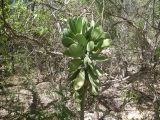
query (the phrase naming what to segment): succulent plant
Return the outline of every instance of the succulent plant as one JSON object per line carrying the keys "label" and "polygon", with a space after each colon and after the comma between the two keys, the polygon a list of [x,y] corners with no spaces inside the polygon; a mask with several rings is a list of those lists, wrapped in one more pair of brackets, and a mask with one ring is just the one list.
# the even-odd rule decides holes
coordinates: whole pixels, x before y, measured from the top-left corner
{"label": "succulent plant", "polygon": [[98,66],[96,66],[96,62],[94,61],[102,61],[107,59],[107,56],[101,54],[101,51],[106,48],[110,46],[111,40],[108,38],[106,38],[106,34],[103,30],[102,27],[93,21],[92,20],[90,24],[86,18],[79,17],[75,17],[73,18],[68,20],[69,25],[68,28],[64,28],[63,34],[62,43],[66,49],[65,48],[64,54],[67,56],[72,57],[72,59],[69,63],[69,70],[71,73],[69,79],[72,83],[74,92],[80,94],[82,88],[85,86],[93,94],[97,96],[100,83],[98,79],[102,72]]}

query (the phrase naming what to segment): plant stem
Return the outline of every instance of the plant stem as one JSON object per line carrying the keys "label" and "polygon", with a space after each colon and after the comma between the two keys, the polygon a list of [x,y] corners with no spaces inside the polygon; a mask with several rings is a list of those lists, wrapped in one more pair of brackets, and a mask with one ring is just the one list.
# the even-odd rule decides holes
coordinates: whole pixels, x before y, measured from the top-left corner
{"label": "plant stem", "polygon": [[80,120],[84,120],[84,116],[85,106],[85,100],[87,92],[88,84],[88,78],[87,71],[85,71],[85,81],[82,92],[82,97],[80,105],[81,110],[80,113]]}
{"label": "plant stem", "polygon": [[80,114],[80,120],[84,120],[84,114],[85,108],[84,110],[85,106],[85,99],[87,91],[87,86],[84,86],[83,89],[82,95],[82,99],[80,105],[81,109]]}

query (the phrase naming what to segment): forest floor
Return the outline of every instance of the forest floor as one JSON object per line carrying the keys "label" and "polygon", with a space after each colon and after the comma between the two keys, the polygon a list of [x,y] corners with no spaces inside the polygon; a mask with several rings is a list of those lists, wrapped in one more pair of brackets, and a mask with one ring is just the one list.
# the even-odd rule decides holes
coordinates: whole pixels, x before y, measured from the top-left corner
{"label": "forest floor", "polygon": [[[88,97],[88,99],[89,103],[92,108],[86,108],[85,115],[85,120],[121,120],[119,119],[126,120],[152,120],[154,116],[154,110],[152,102],[153,102],[154,98],[154,96],[145,95],[138,91],[133,91],[133,84],[129,84],[128,83],[128,78],[119,80],[120,79],[109,79],[109,78],[106,73],[101,79],[102,82],[101,93],[97,98],[97,100],[95,104],[93,104],[93,99],[95,98],[90,97],[90,101]],[[7,90],[11,92],[11,94],[4,94],[6,95],[1,94],[0,97],[1,102],[1,106],[5,107],[0,109],[0,113],[1,119],[9,114],[12,116],[12,112],[8,112],[15,109],[15,106],[21,106],[21,107],[17,109],[24,113],[28,111],[29,110],[34,109],[39,107],[39,105],[43,108],[50,111],[49,105],[54,102],[60,100],[61,98],[56,92],[59,88],[59,87],[54,80],[54,82],[48,81],[47,77],[46,75],[42,75],[38,72],[36,70],[32,72],[32,73],[28,78],[20,76],[16,76],[9,77],[5,82],[6,90],[0,92],[8,91]],[[139,82],[139,83],[134,82],[134,85],[142,91],[147,91],[144,84]],[[67,106],[72,109],[73,108],[74,110],[76,104],[72,101],[68,101]],[[58,76],[56,81],[60,81],[62,79]],[[94,110],[92,106],[96,106],[96,110]],[[157,88],[160,88],[158,85]],[[34,85],[34,90],[33,88]],[[33,108],[31,107],[34,106]]]}

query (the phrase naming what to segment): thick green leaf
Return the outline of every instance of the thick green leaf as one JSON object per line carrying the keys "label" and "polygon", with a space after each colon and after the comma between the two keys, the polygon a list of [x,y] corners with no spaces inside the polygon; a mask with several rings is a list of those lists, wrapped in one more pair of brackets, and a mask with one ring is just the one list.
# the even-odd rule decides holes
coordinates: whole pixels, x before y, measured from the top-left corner
{"label": "thick green leaf", "polygon": [[108,57],[104,55],[100,54],[92,54],[91,56],[92,60],[100,61],[104,61],[108,60]]}
{"label": "thick green leaf", "polygon": [[74,90],[78,91],[76,90],[79,90],[84,84],[84,79],[82,79],[79,77],[77,77],[74,81],[74,86],[73,84]]}
{"label": "thick green leaf", "polygon": [[82,34],[85,35],[85,34],[87,30],[87,22],[83,22]]}
{"label": "thick green leaf", "polygon": [[64,29],[63,32],[63,37],[67,37],[74,38],[75,34],[69,29]]}
{"label": "thick green leaf", "polygon": [[95,67],[94,66],[95,69],[91,69],[91,68],[88,70],[90,75],[95,83],[98,85],[99,84],[99,80],[98,79],[99,75],[96,73],[95,75],[95,72],[97,72]]}
{"label": "thick green leaf", "polygon": [[95,83],[95,79],[96,79],[98,78],[93,79],[95,78],[92,78],[91,74],[88,74],[89,79],[91,86],[98,87],[98,84]]}
{"label": "thick green leaf", "polygon": [[75,23],[76,19],[74,18],[75,19],[70,19],[68,20],[71,31],[76,34],[77,32]]}
{"label": "thick green leaf", "polygon": [[69,49],[69,53],[71,57],[82,57],[80,56],[84,55],[84,51],[82,47],[83,46],[78,45],[80,44],[75,43],[71,45],[70,45]]}
{"label": "thick green leaf", "polygon": [[[95,43],[97,48],[99,47],[100,48],[100,45],[99,44],[101,43],[102,44],[102,41],[104,40],[104,38],[98,38],[98,39],[94,40],[95,45]],[[99,45],[99,46],[98,45]]]}
{"label": "thick green leaf", "polygon": [[62,44],[66,47],[68,47],[75,42],[74,41],[72,38],[66,37],[64,36],[62,39]]}
{"label": "thick green leaf", "polygon": [[88,22],[86,18],[84,18],[86,17],[82,18],[82,27],[83,25],[82,31],[82,33],[84,36],[87,30],[87,26]]}
{"label": "thick green leaf", "polygon": [[102,72],[103,73],[101,69],[97,67],[95,67],[96,69],[96,73],[98,76],[102,76]]}
{"label": "thick green leaf", "polygon": [[99,37],[100,39],[100,35],[101,36],[103,32],[101,27],[96,27],[98,28],[94,28],[91,33],[91,38],[94,40],[98,39]]}
{"label": "thick green leaf", "polygon": [[84,86],[85,76],[85,71],[81,70],[79,74],[76,78],[75,80],[74,78],[74,82],[73,87],[75,91],[80,90],[78,89],[82,88],[83,84]]}
{"label": "thick green leaf", "polygon": [[91,39],[91,35],[93,28],[94,27],[89,27],[91,28],[88,28],[87,32],[85,34],[86,39],[92,40]]}
{"label": "thick green leaf", "polygon": [[80,65],[81,65],[82,61],[81,59],[74,59],[70,61],[69,64],[69,69],[71,72],[77,70]]}
{"label": "thick green leaf", "polygon": [[103,40],[101,47],[104,48],[108,47],[111,43],[111,40],[110,39],[107,39]]}
{"label": "thick green leaf", "polygon": [[110,39],[110,38],[109,34],[105,32],[101,32],[101,33],[98,39],[95,40],[96,43],[107,38]]}
{"label": "thick green leaf", "polygon": [[92,71],[89,70],[89,74],[88,75],[91,86],[91,93],[95,95],[98,95],[99,82],[98,77],[93,74]]}
{"label": "thick green leaf", "polygon": [[103,71],[99,68],[98,69],[97,67],[96,72],[98,75],[98,76],[102,76]]}
{"label": "thick green leaf", "polygon": [[87,51],[89,51],[89,52],[93,50],[94,48],[94,43],[95,42],[92,41],[88,42],[87,47]]}
{"label": "thick green leaf", "polygon": [[81,34],[76,34],[75,37],[76,40],[80,45],[85,46],[87,45],[87,41],[85,37]]}
{"label": "thick green leaf", "polygon": [[69,75],[68,80],[72,81],[73,80],[77,77],[80,71],[80,69],[78,69],[74,72],[70,74],[72,75]]}
{"label": "thick green leaf", "polygon": [[111,40],[109,39],[100,39],[100,41],[98,41],[97,45],[96,43],[96,49],[100,51],[101,51],[105,48],[106,48],[111,44]]}
{"label": "thick green leaf", "polygon": [[107,33],[103,32],[100,37],[101,39],[105,39],[106,38],[106,34]]}
{"label": "thick green leaf", "polygon": [[90,70],[92,71],[93,75],[97,76],[98,77],[102,75],[102,73],[103,73],[101,69],[95,65],[91,64],[89,64]]}
{"label": "thick green leaf", "polygon": [[80,17],[78,17],[76,21],[76,27],[77,33],[82,33],[83,23],[82,22],[82,18]]}

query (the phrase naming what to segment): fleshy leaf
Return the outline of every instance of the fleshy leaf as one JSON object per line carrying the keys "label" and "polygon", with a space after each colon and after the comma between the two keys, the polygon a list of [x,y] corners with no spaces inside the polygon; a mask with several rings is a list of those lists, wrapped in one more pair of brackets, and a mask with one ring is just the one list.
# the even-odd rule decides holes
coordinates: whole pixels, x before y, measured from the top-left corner
{"label": "fleshy leaf", "polygon": [[111,43],[111,40],[110,39],[107,39],[103,40],[101,47],[104,48],[108,47]]}
{"label": "fleshy leaf", "polygon": [[81,57],[84,53],[83,49],[79,44],[76,43],[72,44],[69,48],[69,53],[71,57]]}
{"label": "fleshy leaf", "polygon": [[74,18],[75,19],[70,19],[68,20],[71,31],[76,34],[77,30],[76,32],[76,28],[75,23],[76,19]]}
{"label": "fleshy leaf", "polygon": [[101,37],[99,36],[101,36],[103,32],[101,27],[99,26],[100,27],[96,27],[96,28],[92,30],[91,35],[92,39],[95,40],[99,38]]}
{"label": "fleshy leaf", "polygon": [[82,22],[82,18],[80,17],[78,17],[76,21],[76,27],[77,33],[82,33],[83,23]]}
{"label": "fleshy leaf", "polygon": [[90,69],[94,75],[98,77],[102,75],[102,73],[103,73],[101,69],[95,65],[91,64],[89,64],[90,68]]}
{"label": "fleshy leaf", "polygon": [[77,69],[76,71],[71,74],[68,78],[68,80],[72,81],[73,80],[77,77],[80,71],[80,69]]}
{"label": "fleshy leaf", "polygon": [[108,60],[108,57],[104,55],[100,54],[92,54],[91,57],[93,60],[100,61],[104,61]]}
{"label": "fleshy leaf", "polygon": [[62,40],[62,44],[66,47],[68,47],[75,42],[74,41],[72,38],[67,37],[63,37]]}
{"label": "fleshy leaf", "polygon": [[85,46],[87,45],[87,41],[85,37],[81,34],[76,34],[75,37],[76,40],[80,45]]}
{"label": "fleshy leaf", "polygon": [[82,18],[82,26],[83,24],[82,32],[83,36],[85,34],[87,29],[87,25],[88,23],[86,18]]}
{"label": "fleshy leaf", "polygon": [[74,38],[75,34],[69,29],[64,29],[63,32],[63,37],[65,37]]}
{"label": "fleshy leaf", "polygon": [[89,75],[88,75],[91,86],[98,87],[94,81],[90,73]]}
{"label": "fleshy leaf", "polygon": [[89,71],[89,79],[91,86],[91,90],[92,94],[97,95],[98,94],[99,82],[98,78],[97,77],[93,75],[92,71]]}
{"label": "fleshy leaf", "polygon": [[69,69],[71,72],[77,70],[80,65],[81,65],[82,61],[81,59],[74,59],[70,61],[69,64]]}
{"label": "fleshy leaf", "polygon": [[93,50],[94,48],[94,43],[95,42],[92,41],[88,42],[87,47],[87,51],[89,51],[89,52]]}
{"label": "fleshy leaf", "polygon": [[86,39],[90,39],[89,40],[91,39],[91,35],[93,28],[94,27],[89,27],[91,28],[88,28],[86,33],[85,34]]}
{"label": "fleshy leaf", "polygon": [[74,79],[74,83],[73,86],[75,91],[80,90],[78,89],[82,88],[83,84],[84,86],[85,76],[85,72],[84,71],[80,71],[79,75],[75,78],[77,79]]}

